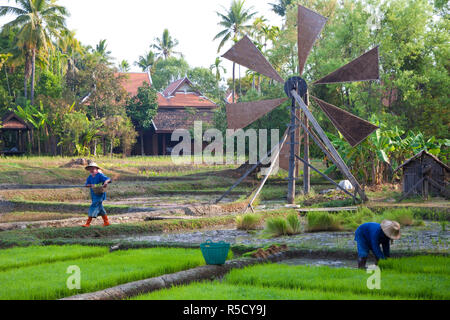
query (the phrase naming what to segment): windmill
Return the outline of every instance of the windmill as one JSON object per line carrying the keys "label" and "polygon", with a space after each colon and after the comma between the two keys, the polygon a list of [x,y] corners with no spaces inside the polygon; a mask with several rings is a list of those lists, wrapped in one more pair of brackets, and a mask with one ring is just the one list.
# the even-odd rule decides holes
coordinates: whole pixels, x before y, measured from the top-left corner
{"label": "windmill", "polygon": [[[308,107],[310,98],[316,103],[352,147],[356,146],[378,129],[378,127],[350,113],[309,94],[308,83],[301,77],[292,77],[285,81],[278,73],[249,38],[246,36],[223,55],[224,58],[248,68],[283,84],[287,98],[241,103],[235,103],[227,105],[228,128],[236,130],[243,129],[278,107],[288,100],[291,100],[290,112],[291,118],[288,128],[278,147],[278,152],[275,156],[279,159],[280,167],[289,171],[287,200],[289,204],[294,204],[295,190],[295,183],[299,164],[304,163],[304,191],[306,195],[310,190],[310,169],[314,170],[350,196],[356,201],[358,194],[362,201],[368,201],[367,196],[311,112]],[[379,80],[379,55],[378,46],[358,58],[321,79],[312,83],[314,86],[319,85],[363,81]],[[327,21],[325,17],[305,7],[298,5],[298,46],[299,72],[302,76],[308,56]],[[311,138],[351,183],[355,191],[354,195],[342,188],[330,178],[311,165],[308,152]],[[227,191],[217,202],[219,202],[263,162],[269,158],[274,150],[256,164]],[[250,203],[249,207],[253,210],[252,204],[268,179],[269,173],[262,182]],[[303,140],[304,158],[300,158],[300,140]],[[273,162],[269,172],[273,169]]]}

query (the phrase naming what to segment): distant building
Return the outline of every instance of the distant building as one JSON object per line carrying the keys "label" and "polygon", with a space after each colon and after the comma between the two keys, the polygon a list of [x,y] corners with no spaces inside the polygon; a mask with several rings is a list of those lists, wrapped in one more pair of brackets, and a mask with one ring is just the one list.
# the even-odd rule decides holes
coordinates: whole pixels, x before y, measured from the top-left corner
{"label": "distant building", "polygon": [[[171,137],[173,132],[178,129],[184,129],[188,130],[193,129],[195,121],[201,121],[205,124],[209,125],[213,124],[214,112],[218,107],[215,103],[196,90],[191,82],[188,78],[183,78],[172,83],[162,92],[158,94],[158,112],[156,116],[153,120],[153,127],[144,132],[144,150],[146,155],[170,155],[172,148],[179,142],[172,142]],[[146,73],[122,73],[119,75],[124,75],[123,86],[131,97],[136,95],[139,87],[141,87],[144,81],[151,85],[151,77]],[[134,148],[132,153],[135,155],[141,155],[140,137],[137,138],[138,142]]]}
{"label": "distant building", "polygon": [[0,135],[1,139],[0,144],[0,155],[21,155],[25,153],[28,139],[27,133],[31,130],[31,126],[13,112],[10,112],[4,116],[0,122]]}

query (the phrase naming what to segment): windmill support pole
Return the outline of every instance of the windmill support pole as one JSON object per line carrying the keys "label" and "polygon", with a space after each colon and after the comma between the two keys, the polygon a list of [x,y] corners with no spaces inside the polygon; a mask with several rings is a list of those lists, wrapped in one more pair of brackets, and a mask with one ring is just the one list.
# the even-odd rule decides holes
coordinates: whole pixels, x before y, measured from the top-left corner
{"label": "windmill support pole", "polygon": [[[310,193],[311,179],[310,166],[309,168],[310,160],[310,140],[308,130],[305,130],[304,139],[304,159],[306,162],[304,165],[304,173],[303,178],[304,190],[304,194],[307,195]],[[304,120],[304,125],[307,129],[309,125],[307,117],[305,115]],[[308,107],[309,105],[309,93],[307,93],[305,99],[305,103]]]}
{"label": "windmill support pole", "polygon": [[339,189],[354,199],[355,203],[356,201],[356,196],[352,194],[346,190],[333,180],[329,177],[316,168],[311,164],[305,160],[300,157],[297,156],[297,159],[302,162],[309,167],[312,168],[312,169],[334,185]]}
{"label": "windmill support pole", "polygon": [[278,161],[282,148],[283,148],[288,136],[286,133],[282,141],[280,146],[275,156],[272,160],[272,163],[266,175],[253,196],[246,209],[245,211],[246,213],[249,208],[253,208],[253,204],[256,199],[260,193],[264,186],[274,169],[276,163],[277,165]]}
{"label": "windmill support pole", "polygon": [[228,189],[222,196],[215,201],[216,204],[223,200],[226,196],[230,194],[232,190],[236,188],[239,185],[260,165],[272,155],[277,149],[281,152],[281,148],[280,146],[285,143],[287,139],[287,135],[289,131],[289,127],[282,140],[283,141],[280,141],[278,145],[273,148],[264,158],[260,160],[248,170],[247,171],[242,177],[237,180],[235,184]]}
{"label": "windmill support pole", "polygon": [[291,107],[291,122],[289,127],[290,137],[290,150],[289,167],[288,190],[287,200],[288,204],[295,204],[296,181],[296,157],[295,159],[296,153],[296,117],[296,105],[295,100],[293,97]]}
{"label": "windmill support pole", "polygon": [[364,191],[343,160],[328,138],[324,131],[319,124],[300,96],[299,96],[295,90],[292,90],[291,93],[294,98],[300,106],[306,116],[313,126],[315,130],[323,141],[333,156],[333,160],[336,160],[335,164],[347,178],[351,182],[354,187],[356,192],[360,195],[362,201],[367,203],[368,199]]}

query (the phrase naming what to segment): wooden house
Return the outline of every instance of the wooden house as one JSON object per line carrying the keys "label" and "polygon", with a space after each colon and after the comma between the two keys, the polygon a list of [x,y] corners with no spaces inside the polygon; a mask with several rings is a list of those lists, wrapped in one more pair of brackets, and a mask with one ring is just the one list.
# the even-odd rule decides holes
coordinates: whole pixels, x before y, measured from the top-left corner
{"label": "wooden house", "polygon": [[[172,148],[179,142],[172,142],[171,137],[173,132],[178,129],[184,129],[188,130],[193,129],[195,121],[200,121],[207,125],[213,124],[214,113],[218,106],[196,89],[188,78],[183,78],[172,83],[163,91],[158,94],[158,113],[154,119],[152,128],[144,132],[144,149],[145,155],[170,155]],[[130,96],[136,95],[138,88],[142,86],[144,81],[152,85],[150,76],[146,73],[120,73],[124,76],[122,82],[123,86]],[[141,155],[141,140],[138,136],[137,143],[133,149],[132,154],[137,155]]]}
{"label": "wooden house", "polygon": [[0,134],[1,138],[0,149],[0,154],[9,156],[14,155],[23,155],[26,150],[27,133],[31,130],[31,128],[28,123],[27,123],[13,112],[11,112],[4,116],[0,123]]}
{"label": "wooden house", "polygon": [[449,167],[433,155],[425,151],[422,151],[398,167],[395,171],[403,170],[403,195],[402,199],[415,195],[420,195],[427,199],[429,194],[436,196],[442,195],[449,198],[448,181],[450,171]]}

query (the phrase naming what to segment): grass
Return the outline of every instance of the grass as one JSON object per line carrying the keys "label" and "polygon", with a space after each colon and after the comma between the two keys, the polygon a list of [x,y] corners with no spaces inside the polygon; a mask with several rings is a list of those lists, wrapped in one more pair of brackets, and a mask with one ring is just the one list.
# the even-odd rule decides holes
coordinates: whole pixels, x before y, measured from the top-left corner
{"label": "grass", "polygon": [[16,268],[24,267],[67,260],[84,259],[94,257],[104,256],[108,253],[108,249],[103,247],[89,247],[76,245],[76,246],[38,246],[0,250],[0,272]]}
{"label": "grass", "polygon": [[239,270],[232,270],[225,278],[225,283],[236,285],[247,285],[265,287],[276,287],[285,289],[316,290],[332,293],[369,294],[375,297],[384,296],[399,298],[445,300],[450,299],[450,278],[448,274],[444,275],[440,274],[397,273],[392,271],[382,272],[381,277],[381,290],[369,290],[367,287],[367,280],[369,276],[365,271],[350,269],[342,269],[326,267],[294,266],[280,265],[262,265]]}
{"label": "grass", "polygon": [[26,222],[42,221],[53,220],[60,220],[78,217],[82,216],[84,217],[85,215],[65,213],[41,212],[30,212],[27,211],[23,212],[15,212],[5,213],[0,216],[0,223]]}
{"label": "grass", "polygon": [[[123,251],[119,251],[100,257],[72,260],[19,268],[0,272],[0,300],[51,300],[78,294],[100,290],[121,284],[171,273],[193,268],[205,264],[200,250],[174,249],[166,249],[156,248],[154,249],[146,249]],[[81,290],[67,290],[66,282],[69,276],[66,272],[69,266],[78,266],[81,271]]]}
{"label": "grass", "polygon": [[238,230],[257,230],[261,222],[261,215],[256,214],[252,213],[248,213],[246,214],[237,216],[236,219],[236,226]]}
{"label": "grass", "polygon": [[419,256],[417,257],[410,257],[398,259],[389,259],[380,261],[379,265],[382,270],[392,270],[396,272],[406,273],[410,273],[441,274],[449,276],[450,274],[450,258],[446,257],[430,256]]}
{"label": "grass", "polygon": [[366,295],[361,295],[345,293],[345,294],[338,293],[296,289],[285,289],[274,287],[264,287],[245,285],[235,285],[216,281],[211,283],[207,282],[198,283],[166,289],[143,295],[134,298],[131,300],[184,300],[188,299],[193,300],[285,300],[364,300],[373,299],[373,297]]}

